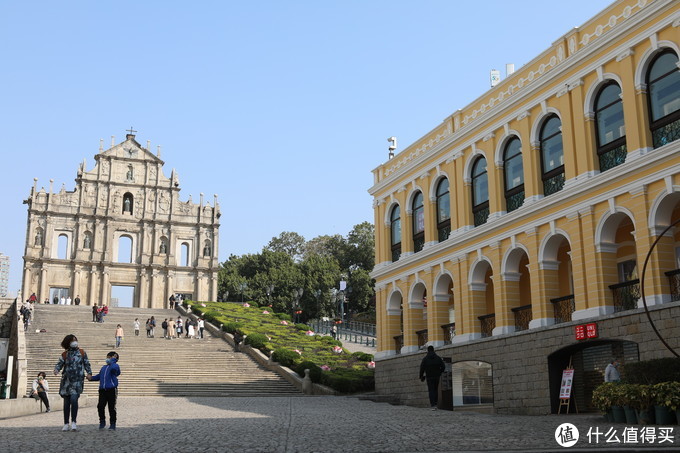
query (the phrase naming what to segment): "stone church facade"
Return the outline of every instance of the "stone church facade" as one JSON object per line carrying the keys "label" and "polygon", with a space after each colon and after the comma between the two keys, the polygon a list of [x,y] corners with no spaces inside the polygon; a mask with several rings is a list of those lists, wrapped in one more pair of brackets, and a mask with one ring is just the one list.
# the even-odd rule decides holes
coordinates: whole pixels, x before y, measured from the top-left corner
{"label": "stone church facade", "polygon": [[101,146],[94,168],[88,172],[85,161],[79,167],[74,191],[53,192],[51,181],[48,193],[44,188],[38,191],[36,179],[29,197],[23,202],[29,206],[22,289],[25,297],[35,292],[39,301],[64,297],[75,299],[78,295],[83,305],[109,305],[113,286],[134,287],[133,305],[137,307],[165,308],[171,294],[182,294],[195,300],[217,300],[219,207],[216,194],[212,205],[200,196],[200,202],[181,201],[178,175],[173,168],[170,179],[163,174],[163,161],[136,141],[134,135],[128,134],[125,141],[105,150]]}

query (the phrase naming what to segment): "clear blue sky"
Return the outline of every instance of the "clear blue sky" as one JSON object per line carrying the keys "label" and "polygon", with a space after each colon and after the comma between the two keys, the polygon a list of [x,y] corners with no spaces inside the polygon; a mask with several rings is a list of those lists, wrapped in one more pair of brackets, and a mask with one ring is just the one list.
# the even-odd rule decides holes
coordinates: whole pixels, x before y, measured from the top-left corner
{"label": "clear blue sky", "polygon": [[101,137],[108,148],[113,134],[121,142],[127,128],[134,126],[140,144],[161,145],[166,177],[174,167],[180,174],[181,198],[218,195],[222,211],[219,252],[221,262],[231,254],[255,253],[282,231],[296,231],[308,239],[324,234],[347,234],[356,223],[374,220],[368,188],[373,184],[371,170],[387,159],[387,136],[397,136],[400,150],[426,133],[456,110],[463,107],[489,89],[489,70],[513,62],[519,69],[573,27],[584,23],[611,3],[603,0],[573,0],[566,2],[488,0],[484,2],[379,0],[317,1],[39,1],[0,2],[0,145],[2,158],[0,252],[11,257],[10,292],[20,288],[27,214],[25,200],[36,176],[39,189],[53,179],[55,188],[74,189],[78,164],[85,158],[91,170]]}

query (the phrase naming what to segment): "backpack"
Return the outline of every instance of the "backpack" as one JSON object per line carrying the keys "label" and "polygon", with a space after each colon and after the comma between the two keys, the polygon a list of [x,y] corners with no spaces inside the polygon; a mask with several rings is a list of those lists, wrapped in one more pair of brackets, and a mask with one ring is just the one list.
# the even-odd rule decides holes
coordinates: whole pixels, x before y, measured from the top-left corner
{"label": "backpack", "polygon": [[[63,351],[61,357],[62,355],[62,358],[65,362],[67,355],[67,351]],[[82,357],[85,357],[85,351],[81,348],[79,348],[79,351]]]}

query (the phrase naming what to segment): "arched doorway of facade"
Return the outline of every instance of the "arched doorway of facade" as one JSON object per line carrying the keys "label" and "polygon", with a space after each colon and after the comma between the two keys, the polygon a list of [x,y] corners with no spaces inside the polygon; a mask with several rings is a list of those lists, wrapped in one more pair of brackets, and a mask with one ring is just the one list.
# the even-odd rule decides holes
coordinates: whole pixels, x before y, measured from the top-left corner
{"label": "arched doorway of facade", "polygon": [[[653,286],[648,284],[645,288],[648,305],[651,301],[650,297],[655,293],[656,303],[680,300],[680,227],[676,226],[668,231],[664,236],[660,238],[648,264],[647,275],[657,267],[660,280],[657,291],[653,291]],[[651,229],[657,237],[670,225],[680,220],[680,193],[667,194],[660,198],[650,217]]]}
{"label": "arched doorway of facade", "polygon": [[476,331],[481,333],[481,337],[491,337],[496,326],[494,292],[493,270],[489,261],[482,259],[474,265],[470,274],[469,282],[469,286],[472,302],[472,308],[474,315],[472,322],[480,322],[479,327],[470,329],[468,326],[468,331]]}
{"label": "arched doorway of facade", "polygon": [[403,334],[404,324],[403,313],[402,296],[399,291],[393,291],[390,295],[387,302],[387,341],[393,346],[384,349],[393,349],[396,354],[401,353],[401,349],[403,346]]}
{"label": "arched doorway of facade", "polygon": [[637,308],[640,297],[640,292],[638,264],[641,268],[642,263],[637,263],[637,252],[635,238],[635,226],[630,215],[623,212],[618,212],[605,218],[602,224],[598,247],[601,255],[603,276],[605,285],[608,289],[605,294],[606,305],[613,305],[614,312],[618,312]]}
{"label": "arched doorway of facade", "polygon": [[552,235],[546,239],[542,249],[540,265],[544,276],[545,300],[541,301],[546,318],[536,320],[535,326],[551,325],[550,318],[553,318],[555,324],[571,321],[575,306],[571,252],[570,242],[566,236],[558,232]]}
{"label": "arched doorway of facade", "polygon": [[529,271],[528,267],[529,263],[528,255],[523,248],[517,247],[508,253],[505,263],[505,267],[502,278],[505,289],[505,296],[507,303],[507,307],[504,314],[497,313],[497,325],[502,327],[503,333],[517,331],[527,330],[532,317],[531,285]]}
{"label": "arched doorway of facade", "polygon": [[417,345],[418,349],[423,349],[428,341],[427,320],[427,290],[423,282],[418,282],[412,287],[409,303],[409,309],[408,311],[411,331],[407,334],[416,336]]}
{"label": "arched doorway of facade", "polygon": [[559,406],[559,396],[562,378],[562,372],[571,364],[574,369],[572,396],[570,402],[570,412],[574,412],[577,404],[579,412],[593,412],[597,410],[592,404],[592,391],[604,381],[604,371],[608,363],[614,358],[619,358],[622,365],[622,376],[625,376],[625,364],[639,361],[638,344],[631,341],[602,339],[573,344],[558,350],[548,356],[550,399],[552,413],[557,413]]}
{"label": "arched doorway of facade", "polygon": [[[429,309],[429,316],[434,319],[434,324],[436,328],[441,328],[443,332],[443,344],[450,344],[452,339],[455,334],[455,314],[453,294],[453,280],[449,274],[443,273],[437,280],[434,287],[434,293],[432,297],[432,303]],[[430,343],[437,347],[440,344]]]}

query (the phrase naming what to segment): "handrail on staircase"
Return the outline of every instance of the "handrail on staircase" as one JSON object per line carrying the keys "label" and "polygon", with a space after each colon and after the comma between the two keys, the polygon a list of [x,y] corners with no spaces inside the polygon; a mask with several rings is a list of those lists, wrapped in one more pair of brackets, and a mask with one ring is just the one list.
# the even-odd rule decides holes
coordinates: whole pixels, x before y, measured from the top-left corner
{"label": "handrail on staircase", "polygon": [[27,355],[24,325],[19,319],[19,304],[21,304],[21,294],[20,292],[15,300],[10,313],[12,321],[10,332],[10,339],[8,347],[8,356],[12,356],[15,358],[13,366],[9,398],[17,398],[22,396],[26,392],[28,380],[27,375]]}

